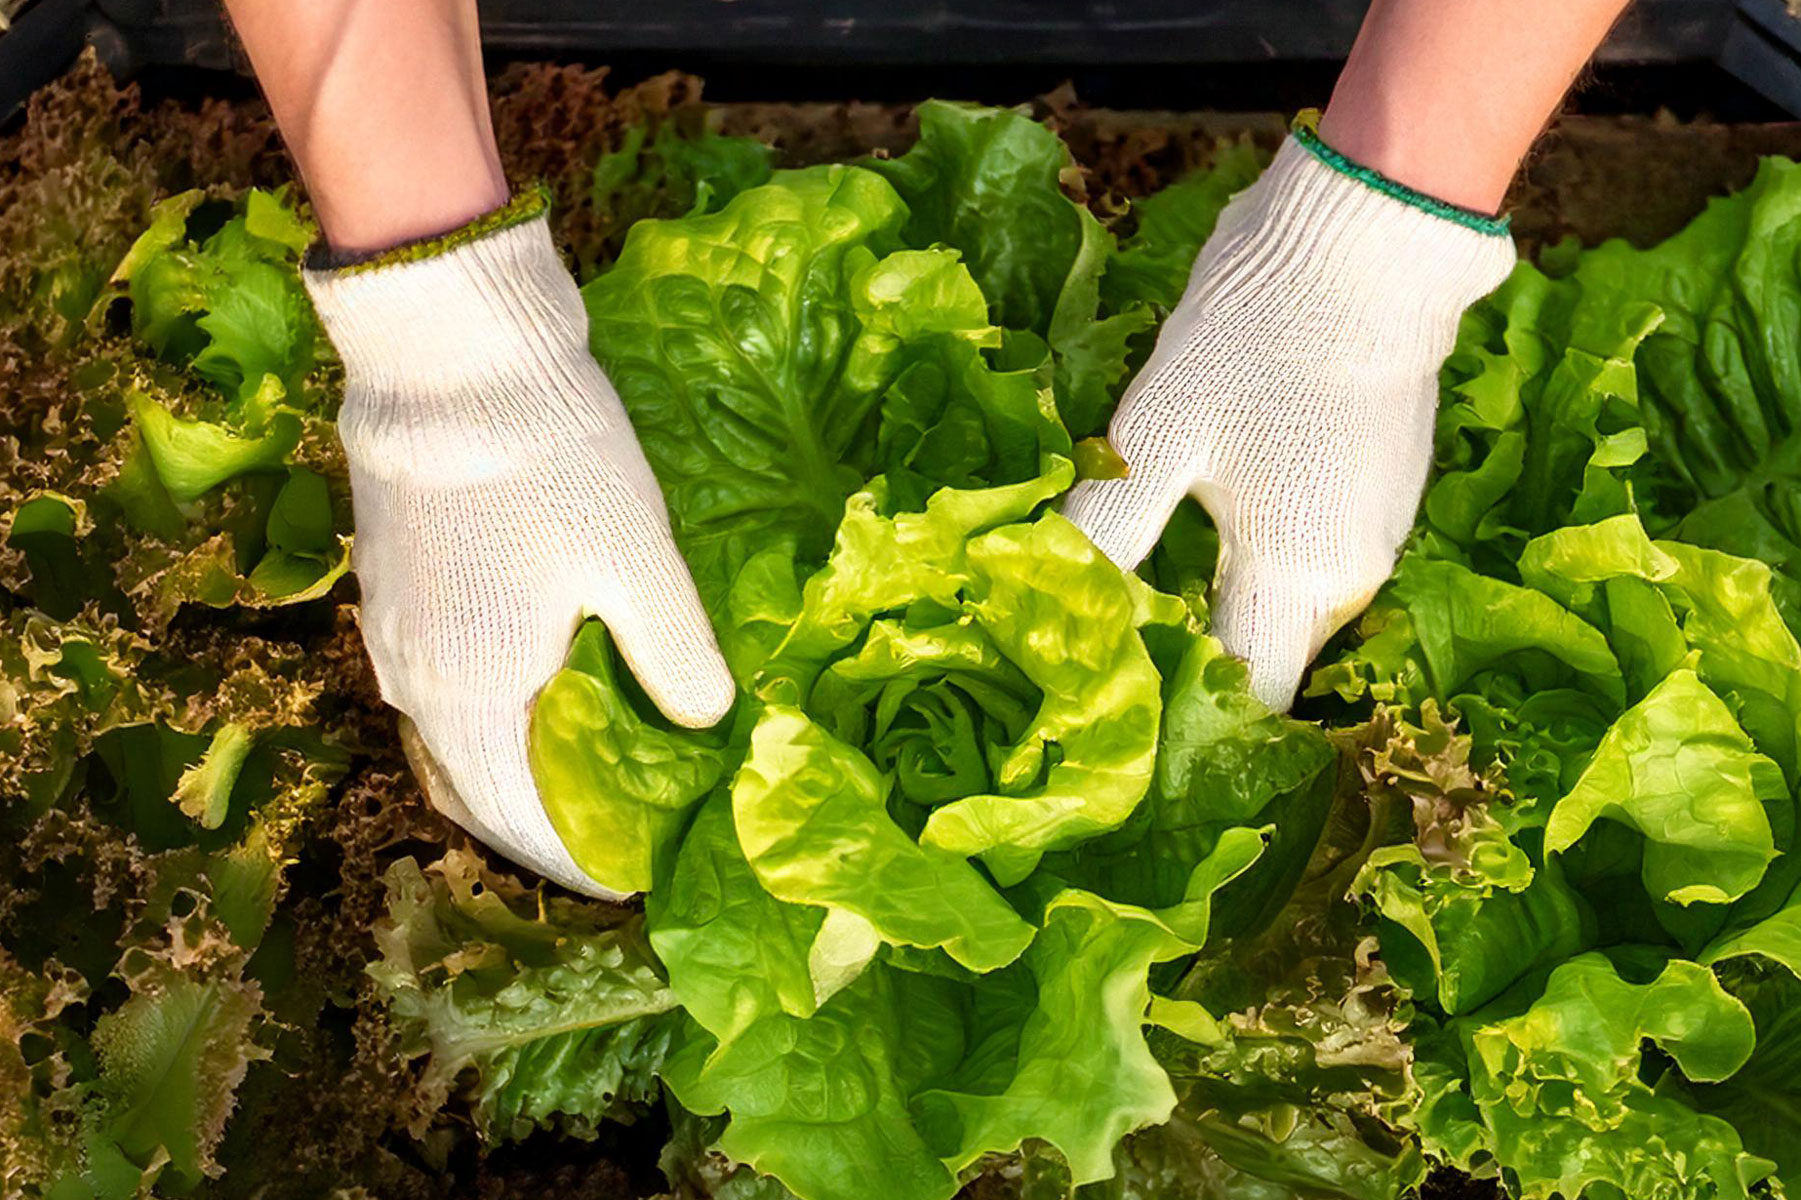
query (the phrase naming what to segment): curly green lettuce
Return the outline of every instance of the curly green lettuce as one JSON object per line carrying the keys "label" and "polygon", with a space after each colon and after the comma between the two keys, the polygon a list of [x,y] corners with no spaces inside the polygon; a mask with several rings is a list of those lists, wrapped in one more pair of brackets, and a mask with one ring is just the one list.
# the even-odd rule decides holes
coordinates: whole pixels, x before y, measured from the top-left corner
{"label": "curly green lettuce", "polygon": [[1801,231],[1801,173],[1772,159],[1744,193],[1717,201],[1683,233],[1648,250],[1617,243],[1547,254],[1547,271],[1527,265],[1469,313],[1446,372],[1436,477],[1426,494],[1420,531],[1350,647],[1315,673],[1309,691],[1325,703],[1386,704],[1403,724],[1428,724],[1442,711],[1460,720],[1470,763],[1495,781],[1478,793],[1484,854],[1448,857],[1430,826],[1368,858],[1355,889],[1376,921],[1384,959],[1421,1005],[1414,1035],[1426,1097],[1417,1124],[1426,1152],[1466,1169],[1495,1171],[1517,1196],[1745,1197],[1788,1181],[1778,1143],[1745,1116],[1748,1093],[1779,1109],[1793,1103],[1793,1082],[1775,1083],[1768,1064],[1786,1051],[1766,1003],[1757,1026],[1736,994],[1769,995],[1768,972],[1796,972],[1797,721],[1801,716],[1801,661],[1789,544],[1796,487],[1790,442],[1795,391],[1792,314],[1800,285],[1791,248]]}

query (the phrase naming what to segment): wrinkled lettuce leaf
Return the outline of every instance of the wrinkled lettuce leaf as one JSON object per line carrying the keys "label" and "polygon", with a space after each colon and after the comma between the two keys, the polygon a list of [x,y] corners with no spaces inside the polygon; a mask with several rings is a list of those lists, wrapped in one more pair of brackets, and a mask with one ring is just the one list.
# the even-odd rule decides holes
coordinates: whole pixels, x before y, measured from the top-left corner
{"label": "wrinkled lettuce leaf", "polygon": [[720,135],[706,121],[696,129],[679,119],[665,119],[653,129],[645,122],[626,128],[621,146],[598,157],[591,171],[591,203],[600,226],[598,248],[582,247],[610,257],[631,227],[639,220],[660,215],[688,215],[716,211],[740,192],[768,181],[775,156],[772,148],[752,138]]}
{"label": "wrinkled lettuce leaf", "polygon": [[537,1125],[590,1136],[602,1120],[628,1119],[656,1096],[655,1076],[676,1032],[673,995],[652,962],[639,922],[601,905],[558,897],[542,911],[531,911],[529,894],[512,881],[483,871],[475,861],[455,852],[424,870],[411,858],[399,860],[385,876],[389,909],[373,933],[381,956],[368,969],[392,1016],[403,1059],[425,1058],[420,1107],[428,1117],[455,1090],[472,1087],[467,1099],[479,1126],[492,1137],[522,1137]]}
{"label": "wrinkled lettuce leaf", "polygon": [[1080,187],[1081,174],[1060,137],[1018,111],[932,101],[919,106],[920,138],[899,158],[866,160],[864,165],[889,179],[910,210],[902,235],[913,245],[945,244],[962,252],[997,324],[1017,335],[1020,342],[1048,346],[1052,359],[1056,404],[1064,423],[1077,439],[1102,432],[1126,383],[1137,340],[1155,325],[1154,289],[1130,284],[1102,293],[1110,273],[1123,259],[1128,265],[1186,257],[1180,268],[1184,276],[1226,196],[1254,176],[1260,165],[1253,154],[1222,153],[1212,168],[1180,186],[1180,195],[1153,211],[1134,254],[1120,255],[1113,233],[1069,192]]}
{"label": "wrinkled lettuce leaf", "polygon": [[185,364],[236,402],[250,402],[272,377],[284,395],[299,396],[303,376],[312,368],[318,325],[295,268],[312,237],[311,229],[293,212],[283,194],[251,190],[242,213],[227,220],[203,240],[191,239],[188,229],[205,197],[192,191],[164,201],[153,215],[151,227],[133,246],[114,274],[114,285],[123,285],[130,299],[133,331],[160,355]]}
{"label": "wrinkled lettuce leaf", "polygon": [[546,813],[576,862],[601,885],[622,893],[647,890],[666,863],[691,809],[711,791],[729,765],[719,736],[668,727],[643,713],[648,709],[623,690],[618,659],[600,622],[588,622],[578,634],[565,665],[538,694],[530,734],[530,757]]}
{"label": "wrinkled lettuce leaf", "polygon": [[759,887],[732,831],[730,811],[721,799],[708,803],[683,847],[671,888],[650,897],[650,938],[668,967],[671,986],[696,1023],[666,1067],[666,1077],[683,1105],[698,1112],[732,1114],[719,1145],[730,1156],[776,1175],[801,1197],[846,1195],[857,1180],[880,1179],[885,1195],[947,1197],[956,1190],[955,1173],[988,1152],[1015,1149],[1029,1136],[1058,1145],[1080,1183],[1111,1175],[1111,1148],[1123,1133],[1166,1117],[1175,1099],[1167,1076],[1150,1053],[1141,1027],[1150,1004],[1149,966],[1181,954],[1205,937],[1207,901],[1261,850],[1256,836],[1230,839],[1197,867],[1177,928],[1164,915],[1071,889],[1052,894],[1039,911],[1042,926],[1018,962],[986,976],[959,969],[949,959],[884,955],[868,963],[853,980],[823,995],[817,941],[828,936],[829,919],[775,899]]}
{"label": "wrinkled lettuce leaf", "polygon": [[1457,1026],[1471,1066],[1469,1094],[1512,1193],[1530,1199],[1584,1195],[1595,1184],[1633,1196],[1709,1195],[1746,1198],[1775,1165],[1748,1152],[1733,1126],[1656,1091],[1638,1076],[1643,1044],[1655,1045],[1683,1080],[1706,1084],[1729,1078],[1746,1065],[1756,1038],[1751,1014],[1706,968],[1676,959],[1642,984],[1622,977],[1606,957],[1593,953],[1570,959],[1551,973],[1540,996],[1519,1014],[1486,1021],[1479,1013]]}
{"label": "wrinkled lettuce leaf", "polygon": [[[884,179],[862,168],[833,166],[781,173],[771,184],[741,193],[719,213],[636,225],[615,265],[584,288],[595,353],[619,391],[669,501],[672,524],[704,601],[723,631],[727,656],[741,676],[758,661],[757,643],[736,637],[728,613],[734,581],[757,552],[784,552],[809,568],[825,558],[846,500],[874,472],[884,410],[909,402],[890,398],[927,385],[908,374],[931,363],[963,384],[989,369],[972,352],[1000,344],[977,283],[952,250],[904,248],[899,236],[908,208]],[[957,441],[990,447],[950,469],[964,478],[991,460],[998,469],[986,482],[1009,482],[1037,474],[1037,425],[1044,420],[1015,404],[1011,415],[961,422]],[[942,407],[914,425],[927,431],[949,419]],[[1023,432],[1031,453],[1014,450]],[[904,451],[883,465],[904,465]]]}
{"label": "wrinkled lettuce leaf", "polygon": [[1774,762],[1758,754],[1727,708],[1690,670],[1670,673],[1645,699],[1621,716],[1603,738],[1580,779],[1552,810],[1544,833],[1547,852],[1569,849],[1598,819],[1611,819],[1644,835],[1643,883],[1654,898],[1680,904],[1729,903],[1755,888],[1776,852],[1764,802],[1787,798],[1787,789]]}
{"label": "wrinkled lettuce leaf", "polygon": [[[1789,539],[1792,337],[1772,335],[1769,322],[1793,324],[1798,188],[1794,165],[1771,160],[1744,193],[1717,201],[1682,234],[1648,250],[1621,244],[1558,252],[1554,275],[1528,265],[1468,313],[1445,373],[1435,475],[1408,555],[1336,660],[1317,670],[1308,690],[1320,704],[1397,706],[1403,721],[1424,725],[1436,709],[1460,721],[1471,767],[1487,780],[1467,802],[1481,813],[1486,867],[1418,824],[1409,843],[1376,851],[1356,884],[1377,922],[1384,959],[1424,1009],[1416,1038],[1422,1079],[1437,1091],[1418,1121],[1427,1151],[1469,1170],[1499,1170],[1512,1195],[1743,1196],[1772,1169],[1772,1142],[1715,1115],[1748,1111],[1736,1097],[1775,1087],[1767,1066],[1733,1084],[1755,1044],[1746,1015],[1719,980],[1801,968],[1795,901],[1797,658]],[[1648,1070],[1627,1070],[1645,1038],[1658,1047]],[[1694,1048],[1711,1037],[1731,1044],[1714,1059]]]}

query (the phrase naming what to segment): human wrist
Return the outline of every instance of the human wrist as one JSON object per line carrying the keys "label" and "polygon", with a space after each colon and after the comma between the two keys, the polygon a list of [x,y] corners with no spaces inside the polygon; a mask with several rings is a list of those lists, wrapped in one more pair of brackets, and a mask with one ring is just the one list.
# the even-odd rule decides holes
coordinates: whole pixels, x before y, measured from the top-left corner
{"label": "human wrist", "polygon": [[366,175],[319,184],[308,178],[310,200],[332,254],[344,257],[367,257],[457,228],[505,204],[510,190],[497,158],[472,151],[461,160],[445,164],[429,178],[378,178]]}
{"label": "human wrist", "polygon": [[1587,60],[1625,6],[1628,0],[1423,0],[1371,0],[1321,123],[1321,137],[1349,157],[1417,190],[1473,211],[1497,213],[1521,162]]}
{"label": "human wrist", "polygon": [[316,216],[330,245],[341,253],[368,254],[457,227],[506,201],[508,189],[494,134],[481,61],[477,7],[473,0],[402,4],[393,0],[336,0],[323,4],[268,3],[264,0],[227,0],[227,6],[302,178]]}
{"label": "human wrist", "polygon": [[547,213],[551,198],[548,189],[540,183],[510,195],[503,189],[500,200],[450,226],[437,229],[430,233],[401,240],[373,250],[347,250],[323,237],[308,249],[304,264],[313,277],[356,275],[437,257],[515,225],[525,224]]}
{"label": "human wrist", "polygon": [[1319,120],[1319,137],[1346,157],[1412,189],[1468,211],[1491,216],[1499,213],[1518,160],[1505,153],[1489,153],[1480,147],[1484,134],[1462,117],[1448,116],[1434,121],[1400,120],[1378,100],[1355,93],[1347,98],[1337,92]]}

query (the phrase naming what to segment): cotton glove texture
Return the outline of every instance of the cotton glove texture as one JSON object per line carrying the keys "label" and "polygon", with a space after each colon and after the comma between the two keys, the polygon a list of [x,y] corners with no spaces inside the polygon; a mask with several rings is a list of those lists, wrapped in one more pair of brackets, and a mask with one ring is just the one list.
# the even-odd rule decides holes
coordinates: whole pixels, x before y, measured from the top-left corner
{"label": "cotton glove texture", "polygon": [[588,350],[585,308],[540,215],[412,261],[305,273],[309,292],[346,369],[346,389],[338,426],[348,463],[355,515],[354,564],[362,589],[362,631],[385,699],[412,719],[447,788],[432,788],[434,803],[476,837],[523,865],[578,891],[610,896],[575,864],[544,812],[529,769],[527,738],[531,706],[539,689],[559,669],[580,619],[599,615],[648,695],[673,720],[688,727],[713,724],[731,707],[735,689],[684,562],[672,539],[664,500],[615,392]]}
{"label": "cotton glove texture", "polygon": [[1126,479],[1078,483],[1064,510],[1118,566],[1131,571],[1148,555],[1181,498],[1192,495],[1206,507],[1221,533],[1212,627],[1227,649],[1249,661],[1254,693],[1274,708],[1287,710],[1306,667],[1334,631],[1364,608],[1388,575],[1412,524],[1430,464],[1439,367],[1452,348],[1462,311],[1505,279],[1516,259],[1506,231],[1456,219],[1327,163],[1315,149],[1291,136],[1261,179],[1229,203],[1195,265],[1188,288],[1115,414],[1108,437],[1130,468]]}

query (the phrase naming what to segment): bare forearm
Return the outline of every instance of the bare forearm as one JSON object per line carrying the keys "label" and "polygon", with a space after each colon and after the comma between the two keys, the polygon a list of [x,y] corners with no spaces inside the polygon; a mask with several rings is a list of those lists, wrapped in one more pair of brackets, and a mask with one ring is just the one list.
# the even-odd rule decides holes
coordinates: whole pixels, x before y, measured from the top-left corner
{"label": "bare forearm", "polygon": [[304,180],[328,241],[340,251],[366,252],[446,231],[504,203],[508,191],[495,148],[484,83],[474,0],[225,0]]}
{"label": "bare forearm", "polygon": [[1321,122],[1321,138],[1345,155],[1402,183],[1447,202],[1482,212],[1496,212],[1521,160],[1628,0],[1374,0]]}

